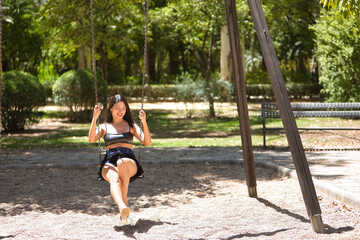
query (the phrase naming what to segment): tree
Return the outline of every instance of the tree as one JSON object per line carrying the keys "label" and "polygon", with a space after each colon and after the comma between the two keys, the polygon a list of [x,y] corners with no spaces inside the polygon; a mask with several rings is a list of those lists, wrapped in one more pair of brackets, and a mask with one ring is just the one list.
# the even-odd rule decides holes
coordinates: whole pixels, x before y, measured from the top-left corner
{"label": "tree", "polygon": [[[182,43],[186,46],[185,50],[192,56],[192,63],[195,68],[201,75],[207,83],[206,97],[209,102],[209,115],[213,117],[215,114],[213,97],[209,88],[210,86],[211,75],[215,70],[219,70],[219,57],[214,58],[214,53],[218,54],[220,47],[220,27],[224,25],[225,19],[225,9],[223,0],[199,0],[192,0],[190,1],[178,1],[175,5],[171,5],[177,20],[174,24],[175,30],[180,32],[183,36]],[[216,59],[216,64],[213,60]]]}
{"label": "tree", "polygon": [[354,19],[358,19],[360,16],[360,10],[359,6],[360,2],[357,0],[321,0],[321,3],[323,3],[324,7],[327,7],[335,9],[342,13],[346,16],[351,16],[356,18]]}
{"label": "tree", "polygon": [[319,21],[314,27],[316,31],[317,41],[317,50],[316,55],[319,61],[321,69],[321,74],[320,81],[323,85],[323,93],[326,97],[328,101],[339,102],[360,102],[360,96],[360,35],[358,29],[358,24],[355,18],[350,16],[346,17],[337,13],[336,10],[325,11],[324,10]]}
{"label": "tree", "polygon": [[[310,65],[309,63],[313,56],[315,46],[313,40],[315,39],[314,30],[309,27],[314,24],[319,13],[319,7],[316,1],[292,0],[280,0],[278,1],[265,1],[264,6],[267,19],[269,23],[270,32],[274,43],[281,66],[285,76],[285,80],[290,81],[309,81],[307,76],[310,71]],[[297,74],[300,77],[296,77]]]}
{"label": "tree", "polygon": [[[94,1],[94,25],[96,52],[96,60],[100,69],[103,79],[107,80],[109,73],[109,67],[117,64],[111,64],[111,60],[118,61],[123,56],[134,55],[138,56],[138,46],[142,42],[143,36],[141,4],[130,2],[130,3],[119,0],[108,0],[104,1]],[[47,1],[41,10],[42,16],[42,22],[49,37],[45,44],[45,49],[53,50],[44,54],[47,56],[54,52],[62,52],[60,58],[71,60],[68,69],[73,69],[77,68],[91,70],[91,38],[90,9],[89,2],[80,0],[57,0],[53,1]],[[139,61],[137,56],[134,61]],[[117,68],[118,71],[122,70]]]}
{"label": "tree", "polygon": [[15,0],[7,0],[3,2],[3,12],[4,16],[3,29],[3,54],[2,58],[4,71],[15,70],[20,70],[34,74],[36,74],[36,70],[41,60],[41,48],[43,41],[43,37],[39,32],[40,27],[36,20],[36,14],[38,10],[38,6],[35,1]]}
{"label": "tree", "polygon": [[47,1],[40,7],[40,23],[42,26],[42,30],[47,37],[43,46],[44,50],[43,54],[44,58],[48,58],[58,69],[60,73],[68,70],[77,68],[88,69],[91,65],[89,64],[90,56],[89,47],[87,50],[87,55],[89,60],[84,60],[85,52],[85,42],[91,42],[87,39],[91,39],[89,35],[90,31],[89,20],[89,8],[88,1],[74,0],[56,0],[52,1]]}

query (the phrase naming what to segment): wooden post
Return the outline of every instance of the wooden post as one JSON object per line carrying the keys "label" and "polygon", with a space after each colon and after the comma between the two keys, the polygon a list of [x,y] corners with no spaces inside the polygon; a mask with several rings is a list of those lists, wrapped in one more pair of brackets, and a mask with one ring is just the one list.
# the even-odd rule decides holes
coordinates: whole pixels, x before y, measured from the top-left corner
{"label": "wooden post", "polygon": [[239,33],[237,21],[237,17],[236,10],[235,1],[231,0],[225,0],[227,21],[232,59],[234,76],[236,96],[237,100],[237,105],[241,135],[242,145],[244,160],[244,164],[246,175],[246,180],[248,188],[248,192],[250,197],[257,197],[255,165],[254,160],[251,136],[247,101],[246,94],[246,81],[245,77],[244,64],[241,52]]}
{"label": "wooden post", "polygon": [[290,149],[300,185],[307,211],[309,217],[315,232],[320,233],[324,233],[324,227],[321,216],[321,212],[315,189],[306,157],[295,119],[291,107],[286,88],[280,68],[273,43],[269,31],[268,27],[260,0],[248,0],[248,2],[260,44],[267,69],[281,117],[284,126]]}

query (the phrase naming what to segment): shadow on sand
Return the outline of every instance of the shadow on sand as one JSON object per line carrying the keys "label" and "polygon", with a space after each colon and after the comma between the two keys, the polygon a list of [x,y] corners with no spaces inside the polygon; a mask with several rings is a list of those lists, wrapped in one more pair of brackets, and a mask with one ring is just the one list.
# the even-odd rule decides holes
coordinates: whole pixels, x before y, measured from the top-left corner
{"label": "shadow on sand", "polygon": [[[278,212],[284,214],[299,220],[303,222],[310,223],[310,220],[298,214],[290,212],[289,210],[285,209],[282,208],[262,198],[257,197],[256,199],[261,203],[262,203],[266,206],[272,208]],[[338,228],[334,228],[326,224],[324,224],[325,232],[325,234],[334,234],[334,233],[338,234],[340,233],[354,230],[354,228],[349,226],[342,227]]]}
{"label": "shadow on sand", "polygon": [[159,221],[155,221],[143,219],[139,219],[136,223],[135,225],[131,225],[115,226],[114,229],[117,232],[123,232],[125,236],[136,239],[135,234],[136,233],[147,233],[152,227],[166,224],[169,225],[177,225],[176,223],[172,223]]}

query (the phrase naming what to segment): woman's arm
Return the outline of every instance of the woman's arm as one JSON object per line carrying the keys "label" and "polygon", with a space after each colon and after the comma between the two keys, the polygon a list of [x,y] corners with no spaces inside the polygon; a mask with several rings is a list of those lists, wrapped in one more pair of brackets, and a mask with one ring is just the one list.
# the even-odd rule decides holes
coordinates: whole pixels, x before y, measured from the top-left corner
{"label": "woman's arm", "polygon": [[[145,111],[141,110],[139,113],[139,117],[143,126],[143,132],[144,133],[140,134],[141,132],[142,131],[138,125],[134,124],[135,134],[135,136],[146,146],[150,146],[151,144],[151,134],[147,124],[146,118],[146,114]],[[140,140],[140,136],[141,134],[141,140]]]}
{"label": "woman's arm", "polygon": [[[97,120],[101,112],[100,108],[97,104],[94,109],[94,112],[91,124],[88,135],[88,139],[90,143],[94,143],[94,142],[98,141],[99,137],[98,130],[96,127],[97,123]],[[100,129],[100,136],[101,138],[104,134],[104,131],[101,127]]]}

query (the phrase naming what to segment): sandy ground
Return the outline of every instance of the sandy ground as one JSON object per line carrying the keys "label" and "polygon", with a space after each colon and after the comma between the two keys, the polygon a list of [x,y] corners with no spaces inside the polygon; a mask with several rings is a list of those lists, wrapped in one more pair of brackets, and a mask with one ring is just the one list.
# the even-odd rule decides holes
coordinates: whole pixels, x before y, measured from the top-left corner
{"label": "sandy ground", "polygon": [[[360,212],[353,210],[318,193],[326,234],[318,234],[313,231],[307,215],[298,182],[292,179],[280,177],[275,172],[260,168],[256,169],[258,198],[249,198],[245,178],[245,173],[242,165],[228,164],[164,164],[160,165],[144,164],[145,178],[130,185],[129,194],[129,205],[131,209],[130,224],[120,225],[118,210],[109,193],[109,185],[105,182],[97,182],[97,169],[90,169],[4,170],[0,171],[0,239],[147,239],[151,240],[174,239],[332,239],[360,239]],[[350,145],[358,146],[358,137],[351,135],[350,140],[329,141],[335,146]],[[50,124],[54,131],[63,126],[60,118],[57,124]],[[319,146],[327,147],[328,142],[319,142]],[[151,105],[147,102],[147,108],[156,108]],[[168,153],[168,158],[172,158],[174,154]],[[236,112],[231,104],[231,113]],[[184,106],[175,106],[180,111]],[[304,135],[309,139],[313,135]],[[328,135],[320,138],[327,139]]]}
{"label": "sandy ground", "polygon": [[129,196],[129,204],[132,211],[129,225],[120,225],[118,211],[109,193],[108,183],[96,181],[96,169],[5,170],[0,173],[0,239],[160,239],[337,239],[360,239],[360,213],[330,199],[319,195],[319,200],[322,211],[322,216],[325,227],[325,234],[317,234],[313,231],[307,214],[298,183],[292,179],[277,176],[277,173],[261,168],[257,169],[258,198],[248,198],[244,169],[241,165],[233,164],[165,164],[159,165],[143,164],[146,172],[144,179],[138,180],[130,185]]}

